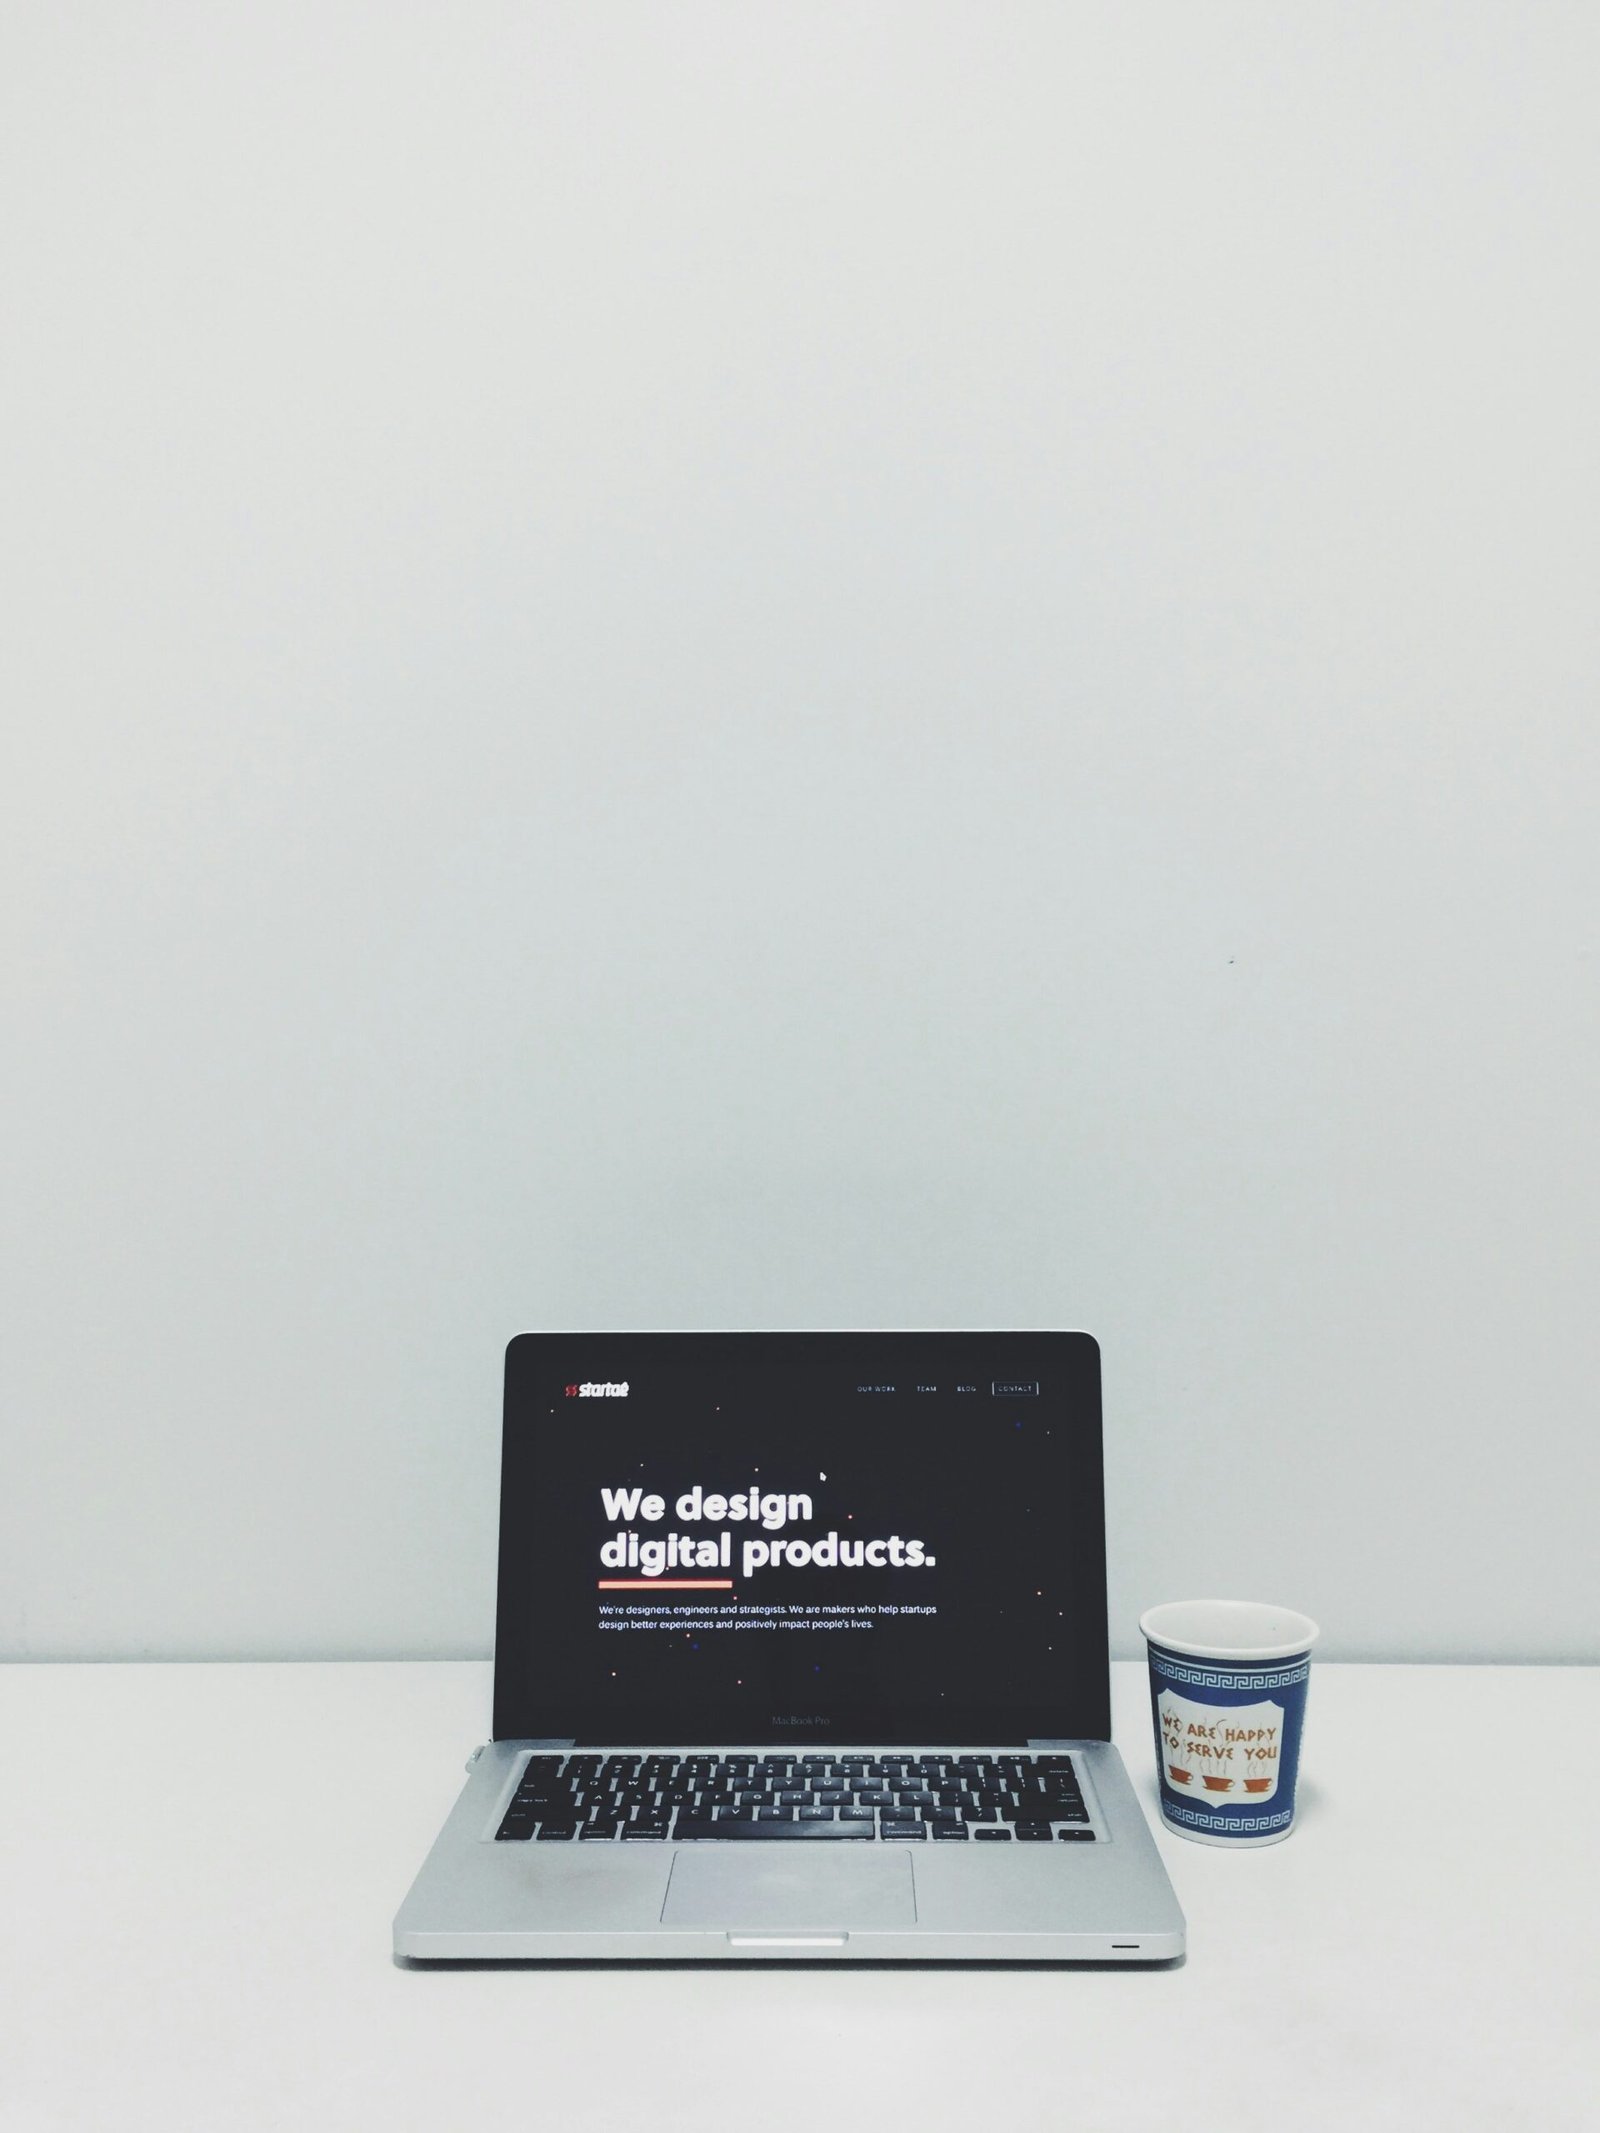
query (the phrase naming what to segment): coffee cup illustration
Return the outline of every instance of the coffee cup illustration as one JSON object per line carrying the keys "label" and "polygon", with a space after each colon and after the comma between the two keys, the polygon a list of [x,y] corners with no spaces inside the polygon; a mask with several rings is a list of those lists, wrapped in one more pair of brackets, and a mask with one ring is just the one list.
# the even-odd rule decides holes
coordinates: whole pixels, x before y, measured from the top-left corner
{"label": "coffee cup illustration", "polygon": [[1281,1705],[1265,1701],[1247,1705],[1200,1703],[1165,1688],[1158,1699],[1164,1776],[1170,1785],[1209,1808],[1219,1810],[1233,1801],[1261,1804],[1271,1799],[1277,1790],[1284,1715]]}

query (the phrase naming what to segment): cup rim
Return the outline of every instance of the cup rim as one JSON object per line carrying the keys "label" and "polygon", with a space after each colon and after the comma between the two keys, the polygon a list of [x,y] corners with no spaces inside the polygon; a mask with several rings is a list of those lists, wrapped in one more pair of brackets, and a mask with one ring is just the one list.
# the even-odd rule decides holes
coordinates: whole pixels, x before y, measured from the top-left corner
{"label": "cup rim", "polygon": [[1273,1660],[1293,1657],[1309,1651],[1320,1635],[1318,1623],[1298,1610],[1261,1602],[1213,1599],[1166,1602],[1145,1610],[1138,1623],[1148,1642],[1184,1656],[1225,1661]]}

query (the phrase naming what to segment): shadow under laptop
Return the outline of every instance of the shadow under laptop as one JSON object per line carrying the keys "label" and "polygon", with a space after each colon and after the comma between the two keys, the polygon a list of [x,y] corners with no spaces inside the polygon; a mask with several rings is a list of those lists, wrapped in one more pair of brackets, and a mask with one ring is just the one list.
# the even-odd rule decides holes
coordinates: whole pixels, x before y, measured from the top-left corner
{"label": "shadow under laptop", "polygon": [[497,1959],[433,1960],[395,1955],[390,1958],[395,1969],[414,1972],[509,1971],[559,1972],[716,1971],[796,1971],[813,1969],[941,1973],[975,1971],[1142,1972],[1178,1971],[1186,1967],[1187,1955],[1153,1961],[949,1960],[881,1960],[840,1957],[689,1959]]}

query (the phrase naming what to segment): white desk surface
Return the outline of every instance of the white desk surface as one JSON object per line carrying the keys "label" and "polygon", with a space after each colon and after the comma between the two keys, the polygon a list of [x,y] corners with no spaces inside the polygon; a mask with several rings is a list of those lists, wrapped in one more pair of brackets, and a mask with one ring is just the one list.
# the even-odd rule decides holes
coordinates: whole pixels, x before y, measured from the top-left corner
{"label": "white desk surface", "polygon": [[[1190,1928],[1187,1962],[1164,1970],[402,1969],[390,1958],[390,1920],[461,1781],[464,1756],[488,1731],[490,1668],[476,1663],[0,1667],[0,2133],[497,2126],[677,2133],[1050,2128],[1172,2133],[1410,2133],[1484,2128],[1593,2133],[1600,2124],[1600,1669],[1331,1666],[1313,1668],[1299,1827],[1286,1843],[1239,1855],[1160,1837]],[[1154,1774],[1143,1665],[1115,1668],[1115,1735],[1154,1820]]]}

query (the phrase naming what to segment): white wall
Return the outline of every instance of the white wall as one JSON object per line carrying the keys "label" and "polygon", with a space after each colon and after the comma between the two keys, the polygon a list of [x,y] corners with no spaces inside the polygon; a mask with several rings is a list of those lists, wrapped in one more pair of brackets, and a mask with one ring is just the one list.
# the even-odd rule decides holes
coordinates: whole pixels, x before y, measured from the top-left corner
{"label": "white wall", "polygon": [[0,75],[0,395],[7,1184],[0,1649],[14,1656],[484,1652],[491,1638],[500,1348],[522,1326],[1087,1325],[1105,1345],[1116,1648],[1146,1603],[1199,1590],[1265,1595],[1319,1615],[1330,1656],[1597,1658],[1595,1396],[1597,447],[1600,16],[1574,6],[490,5],[13,8]]}

